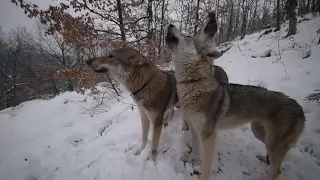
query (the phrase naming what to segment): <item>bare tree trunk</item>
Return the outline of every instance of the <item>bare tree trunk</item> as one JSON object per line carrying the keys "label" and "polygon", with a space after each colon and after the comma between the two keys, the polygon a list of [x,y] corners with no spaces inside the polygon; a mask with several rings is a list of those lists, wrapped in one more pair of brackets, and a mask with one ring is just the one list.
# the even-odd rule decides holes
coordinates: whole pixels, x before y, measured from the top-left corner
{"label": "bare tree trunk", "polygon": [[56,95],[59,93],[59,90],[55,81],[54,78],[50,77],[49,80],[50,85],[51,83],[51,87],[55,96]]}
{"label": "bare tree trunk", "polygon": [[[216,18],[219,18],[219,12],[220,0],[216,0],[215,3],[216,7],[215,8]],[[210,2],[210,1],[209,0],[209,2]]]}
{"label": "bare tree trunk", "polygon": [[243,15],[242,19],[243,23],[242,21],[241,39],[243,39],[245,37],[246,31],[246,27],[247,23],[246,25],[247,17],[247,13],[246,9],[247,9],[245,5],[246,0],[243,0],[242,3],[242,7]]}
{"label": "bare tree trunk", "polygon": [[310,1],[312,0],[308,0],[305,8],[305,13],[307,13],[305,14],[310,13],[310,8],[311,2]]}
{"label": "bare tree trunk", "polygon": [[148,20],[148,40],[152,39],[152,35],[151,32],[152,34],[151,30],[152,32],[151,24],[152,26],[153,17],[152,4],[152,0],[148,0],[147,12]]}
{"label": "bare tree trunk", "polygon": [[314,12],[319,12],[320,14],[320,0],[317,0],[317,3],[314,3],[314,10],[315,8]]}
{"label": "bare tree trunk", "polygon": [[285,9],[286,1],[280,1],[280,22],[283,22],[285,19],[286,12]]}
{"label": "bare tree trunk", "polygon": [[197,31],[199,18],[199,12],[200,0],[197,0],[196,13],[195,20],[195,24],[194,33],[193,34],[195,35]]}
{"label": "bare tree trunk", "polygon": [[240,0],[238,6],[239,4],[239,7],[237,9],[237,13],[235,25],[234,36],[233,38],[237,37],[238,33],[239,19],[240,15]]}
{"label": "bare tree trunk", "polygon": [[148,20],[148,32],[147,37],[148,51],[148,55],[152,57],[154,57],[155,53],[154,46],[152,45],[153,39],[153,28],[151,27],[153,22],[153,18],[152,1],[154,0],[148,0],[147,12]]}
{"label": "bare tree trunk", "polygon": [[121,0],[117,0],[117,9],[119,21],[120,32],[121,34],[121,39],[123,43],[124,45],[126,41],[125,31],[124,27],[123,18],[122,9]]}
{"label": "bare tree trunk", "polygon": [[[298,11],[298,15],[301,16],[304,14],[305,14],[305,6],[306,8],[305,3],[306,0],[301,1],[301,0],[300,1],[299,4],[297,7]],[[299,0],[296,0],[298,1],[299,1]]]}
{"label": "bare tree trunk", "polygon": [[280,30],[281,29],[280,22],[280,0],[277,0],[277,4],[276,8],[277,12],[277,16],[276,29],[273,31],[275,32]]}
{"label": "bare tree trunk", "polygon": [[312,0],[311,11],[311,12],[315,12],[316,8],[316,0]]}
{"label": "bare tree trunk", "polygon": [[[221,25],[220,27],[219,33],[219,37],[218,44],[219,44],[223,43],[224,39],[223,41],[224,29]],[[220,20],[220,24],[222,24],[223,19],[221,16]]]}
{"label": "bare tree trunk", "polygon": [[288,37],[292,35],[295,35],[297,30],[297,21],[296,12],[297,4],[297,0],[288,0],[286,6],[286,8],[289,20],[289,25],[288,34],[285,36]]}
{"label": "bare tree trunk", "polygon": [[251,32],[252,34],[256,29],[256,22],[257,16],[256,18],[257,14],[258,2],[258,0],[256,0],[255,5],[255,7],[252,19]]}
{"label": "bare tree trunk", "polygon": [[158,51],[158,58],[160,58],[161,54],[161,50],[162,38],[164,33],[163,30],[164,32],[163,26],[164,28],[164,18],[165,10],[164,12],[165,8],[165,0],[162,0],[162,4],[161,17],[161,22],[160,33],[159,37],[160,36],[159,40]]}
{"label": "bare tree trunk", "polygon": [[231,32],[233,27],[232,26],[233,22],[232,24],[233,17],[233,13],[234,7],[232,6],[234,6],[232,1],[229,3],[231,3],[231,7],[229,19],[229,24],[227,34],[227,41],[231,40],[230,39]]}

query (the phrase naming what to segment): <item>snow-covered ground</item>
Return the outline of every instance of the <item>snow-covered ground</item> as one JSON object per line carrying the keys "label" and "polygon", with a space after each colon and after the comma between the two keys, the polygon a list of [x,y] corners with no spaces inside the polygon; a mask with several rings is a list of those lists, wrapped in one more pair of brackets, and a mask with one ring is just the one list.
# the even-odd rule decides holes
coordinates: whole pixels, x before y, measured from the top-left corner
{"label": "snow-covered ground", "polygon": [[[147,160],[150,144],[146,148],[139,157],[133,155],[140,145],[141,133],[140,116],[131,99],[128,93],[124,93],[124,98],[120,100],[105,100],[108,106],[104,109],[99,109],[99,114],[90,115],[92,106],[95,101],[91,97],[80,95],[74,92],[69,92],[61,95],[51,100],[36,100],[23,103],[15,108],[11,108],[0,111],[0,180],[90,180],[143,180],[147,179],[164,180],[194,180],[199,179],[197,175],[189,175],[193,170],[189,164],[185,165],[179,160],[182,153],[188,150],[186,143],[189,137],[187,133],[181,131],[181,120],[178,112],[174,117],[175,121],[163,131],[159,146],[159,154],[156,163]],[[281,36],[279,41],[279,32],[269,34],[258,39],[261,33],[251,35],[240,41],[233,42],[233,47],[222,56],[216,63],[224,68],[228,74],[230,82],[245,84],[261,85],[269,89],[283,92],[295,99],[302,105],[307,119],[305,131],[297,144],[287,155],[282,166],[283,170],[279,179],[298,180],[318,180],[320,176],[320,105],[303,100],[307,94],[320,87],[320,45],[316,45],[318,38],[312,45],[312,40],[317,36],[316,32],[320,27],[320,17],[298,24],[298,34],[291,38],[282,39],[286,26],[282,28]],[[213,178],[219,180],[246,180],[261,179],[267,175],[267,166],[259,161],[255,156],[266,154],[264,145],[253,136],[249,124],[236,129],[220,132],[218,136],[213,168]],[[263,57],[267,52],[271,52],[269,57]],[[304,58],[310,49],[310,57]]]}

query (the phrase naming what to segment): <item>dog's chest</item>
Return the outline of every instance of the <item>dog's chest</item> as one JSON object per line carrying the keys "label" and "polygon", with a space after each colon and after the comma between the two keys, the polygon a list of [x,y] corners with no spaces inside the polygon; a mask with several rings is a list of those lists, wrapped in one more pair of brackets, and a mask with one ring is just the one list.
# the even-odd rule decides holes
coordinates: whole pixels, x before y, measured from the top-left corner
{"label": "dog's chest", "polygon": [[147,117],[149,121],[154,122],[157,118],[158,114],[159,116],[159,111],[157,109],[145,107],[143,106],[144,107],[140,107],[140,108],[142,111]]}
{"label": "dog's chest", "polygon": [[212,87],[205,84],[201,84],[191,83],[189,84],[178,84],[177,87],[177,92],[179,99],[180,105],[181,103],[182,108],[187,109],[199,110],[199,108],[203,107],[208,100],[208,94],[212,94],[211,92],[215,91],[214,90]]}

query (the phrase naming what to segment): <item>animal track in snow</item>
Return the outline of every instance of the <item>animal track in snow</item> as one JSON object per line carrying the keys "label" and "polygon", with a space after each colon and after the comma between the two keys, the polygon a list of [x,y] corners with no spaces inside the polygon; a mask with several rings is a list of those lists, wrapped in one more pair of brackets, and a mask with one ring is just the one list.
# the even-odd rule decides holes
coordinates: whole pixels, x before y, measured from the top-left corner
{"label": "animal track in snow", "polygon": [[84,141],[84,139],[78,136],[72,136],[67,139],[69,140],[67,140],[72,147],[79,147]]}
{"label": "animal track in snow", "polygon": [[320,166],[320,156],[319,152],[318,152],[312,147],[313,146],[309,144],[302,148],[303,151],[309,154],[315,159],[315,163],[319,166]]}

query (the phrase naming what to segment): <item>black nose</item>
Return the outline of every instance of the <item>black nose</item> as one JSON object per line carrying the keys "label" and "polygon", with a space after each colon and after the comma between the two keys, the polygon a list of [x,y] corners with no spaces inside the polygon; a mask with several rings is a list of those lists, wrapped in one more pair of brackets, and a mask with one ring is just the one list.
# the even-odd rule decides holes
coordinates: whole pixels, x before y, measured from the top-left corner
{"label": "black nose", "polygon": [[176,27],[172,24],[170,24],[168,28],[173,28]]}
{"label": "black nose", "polygon": [[216,15],[215,12],[210,12],[208,15],[209,19],[211,20],[215,20],[216,19]]}
{"label": "black nose", "polygon": [[211,58],[215,58],[216,59],[222,56],[223,54],[223,52],[221,51],[215,50],[217,51],[214,51],[210,53],[207,54],[207,56],[209,56]]}
{"label": "black nose", "polygon": [[87,59],[86,63],[89,67],[92,63],[94,59],[93,58],[88,60]]}

